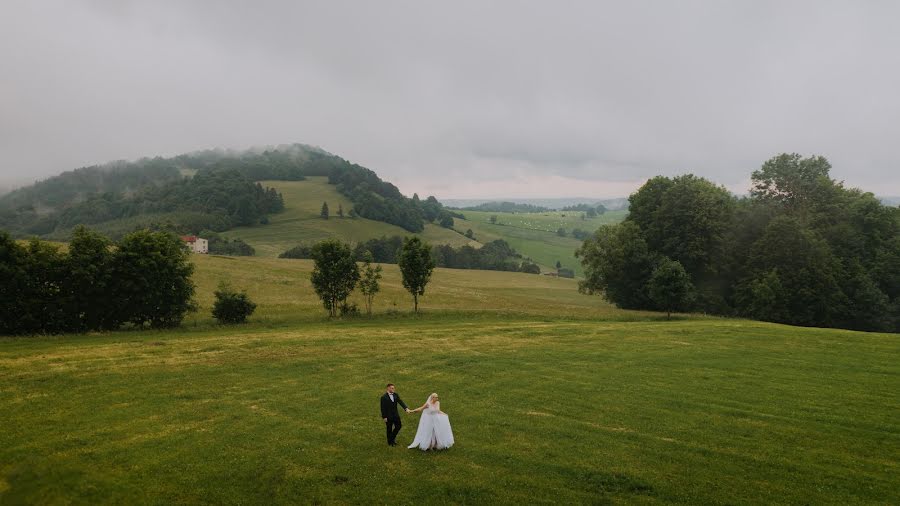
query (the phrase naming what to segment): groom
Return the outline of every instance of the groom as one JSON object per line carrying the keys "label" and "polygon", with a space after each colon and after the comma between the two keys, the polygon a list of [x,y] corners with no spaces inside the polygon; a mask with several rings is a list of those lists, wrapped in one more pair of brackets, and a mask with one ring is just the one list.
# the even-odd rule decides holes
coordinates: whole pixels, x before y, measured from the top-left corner
{"label": "groom", "polygon": [[388,446],[396,446],[396,437],[402,426],[397,407],[398,404],[404,408],[405,412],[409,413],[410,411],[406,404],[402,401],[397,393],[395,393],[395,388],[394,384],[390,383],[386,385],[386,392],[381,398],[380,402],[381,406],[381,415],[386,425],[387,439]]}

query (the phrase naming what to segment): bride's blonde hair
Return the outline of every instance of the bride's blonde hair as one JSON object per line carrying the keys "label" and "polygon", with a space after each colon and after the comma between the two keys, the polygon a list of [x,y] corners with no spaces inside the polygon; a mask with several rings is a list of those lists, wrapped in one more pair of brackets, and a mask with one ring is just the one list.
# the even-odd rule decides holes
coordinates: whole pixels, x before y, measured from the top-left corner
{"label": "bride's blonde hair", "polygon": [[429,402],[427,403],[432,404],[433,399],[439,395],[437,393],[433,393],[429,396],[428,401]]}

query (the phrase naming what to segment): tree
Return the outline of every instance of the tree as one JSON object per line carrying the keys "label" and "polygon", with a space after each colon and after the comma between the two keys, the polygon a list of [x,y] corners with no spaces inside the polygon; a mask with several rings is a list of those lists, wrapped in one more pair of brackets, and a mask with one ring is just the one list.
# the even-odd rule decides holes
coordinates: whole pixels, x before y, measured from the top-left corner
{"label": "tree", "polygon": [[398,259],[398,263],[402,276],[402,284],[412,295],[414,299],[414,311],[418,312],[418,297],[424,295],[426,286],[429,281],[435,265],[431,255],[431,248],[427,243],[423,243],[418,237],[405,238]]}
{"label": "tree", "polygon": [[475,239],[472,229],[467,229],[465,233],[465,236],[470,239]]}
{"label": "tree", "polygon": [[688,174],[670,179],[662,177],[653,178],[630,197],[631,206],[628,220],[638,224],[650,251],[677,261],[685,268],[698,290],[698,303],[702,308],[716,312],[722,308],[727,291],[717,283],[722,276],[721,269],[726,263],[725,257],[728,234],[732,227],[735,208],[735,199],[724,187],[718,186],[705,179]]}
{"label": "tree", "polygon": [[449,214],[443,214],[440,219],[440,226],[446,228],[451,229],[454,225],[454,221],[453,217]]}
{"label": "tree", "polygon": [[748,316],[768,321],[807,326],[830,326],[839,320],[846,310],[848,301],[838,282],[842,267],[821,237],[801,224],[797,219],[787,216],[779,216],[771,221],[760,238],[753,245],[749,254],[745,279],[736,287],[738,310]]}
{"label": "tree", "polygon": [[362,271],[362,276],[358,284],[361,292],[365,298],[366,308],[368,316],[372,314],[372,307],[375,295],[380,291],[380,286],[379,281],[382,277],[382,268],[379,264],[374,267],[370,263],[374,261],[372,253],[367,251],[364,257],[364,261]]}
{"label": "tree", "polygon": [[147,324],[154,328],[174,327],[180,324],[187,312],[196,309],[192,299],[195,287],[190,279],[195,267],[189,260],[189,252],[180,239],[172,234],[144,230],[129,234],[120,241],[112,259],[112,276],[117,280],[113,295],[118,301],[118,320],[140,326]]}
{"label": "tree", "polygon": [[342,207],[342,206],[339,202],[339,205],[337,213],[338,217],[342,218],[344,217],[344,213]]}
{"label": "tree", "polygon": [[359,270],[350,247],[344,243],[334,239],[330,239],[317,243],[312,247],[311,254],[314,261],[314,268],[310,279],[315,291],[322,301],[325,308],[331,317],[337,316],[337,312],[352,292],[360,276]]}
{"label": "tree", "polygon": [[239,292],[234,291],[227,282],[221,282],[218,288],[214,293],[215,297],[215,301],[212,312],[212,316],[220,323],[225,324],[233,324],[244,323],[249,316],[255,311],[257,305],[250,300],[245,291]]}
{"label": "tree", "polygon": [[120,300],[113,297],[116,282],[111,275],[113,264],[113,254],[110,249],[111,243],[107,238],[80,225],[74,231],[69,246],[67,283],[73,296],[73,305],[72,310],[77,319],[78,331],[116,329],[121,323],[116,310]]}
{"label": "tree", "polygon": [[562,237],[566,237],[567,233],[565,228],[560,227],[556,232],[558,236]]}
{"label": "tree", "polygon": [[495,215],[491,215],[489,219],[490,223],[492,224],[496,224],[497,220],[497,216]]}
{"label": "tree", "polygon": [[661,309],[667,312],[667,319],[671,319],[671,312],[687,307],[689,298],[693,288],[688,275],[683,267],[679,262],[664,258],[657,266],[652,273],[648,283],[648,293],[651,300]]}
{"label": "tree", "polygon": [[647,309],[654,307],[647,291],[647,283],[652,273],[654,264],[654,255],[650,252],[641,232],[635,223],[627,221],[616,225],[606,225],[599,228],[592,237],[585,241],[576,253],[576,257],[580,258],[585,274],[585,280],[579,283],[579,291],[591,294],[604,294],[607,299],[621,308],[630,309]]}
{"label": "tree", "polygon": [[798,209],[805,208],[819,191],[823,187],[830,186],[832,182],[829,176],[831,165],[825,157],[817,156],[803,158],[797,153],[781,154],[765,162],[759,170],[753,172],[751,178],[753,186],[750,194],[757,199],[770,200],[784,204],[789,208]]}
{"label": "tree", "polygon": [[557,270],[561,268],[562,266],[561,262],[558,259],[555,265],[555,266]]}
{"label": "tree", "polygon": [[321,209],[320,216],[324,219],[328,219],[329,217],[329,209],[327,203],[328,202],[323,202],[322,208]]}

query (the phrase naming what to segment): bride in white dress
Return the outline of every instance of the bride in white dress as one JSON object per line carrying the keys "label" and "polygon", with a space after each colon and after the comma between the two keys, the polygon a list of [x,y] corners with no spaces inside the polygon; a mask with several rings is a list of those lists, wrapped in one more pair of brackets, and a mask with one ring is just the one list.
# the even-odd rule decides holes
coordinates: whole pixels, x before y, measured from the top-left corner
{"label": "bride in white dress", "polygon": [[440,410],[439,395],[433,392],[422,406],[412,411],[422,413],[414,441],[408,448],[418,448],[424,451],[431,449],[441,450],[451,447],[454,443],[454,439],[449,421],[448,415]]}

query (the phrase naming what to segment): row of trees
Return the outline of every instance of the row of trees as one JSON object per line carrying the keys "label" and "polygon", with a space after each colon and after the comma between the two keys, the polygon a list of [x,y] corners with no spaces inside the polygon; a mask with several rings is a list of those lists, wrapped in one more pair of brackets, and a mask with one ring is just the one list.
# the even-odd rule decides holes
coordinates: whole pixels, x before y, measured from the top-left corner
{"label": "row of trees", "polygon": [[772,158],[752,174],[752,191],[748,198],[736,198],[723,188],[693,175],[653,178],[630,197],[630,214],[622,224],[601,227],[577,252],[585,268],[584,291],[603,294],[622,308],[702,311],[807,326],[828,326],[865,330],[900,330],[900,209],[883,205],[872,194],[846,188],[829,176],[831,166],[825,158],[783,154]]}
{"label": "row of trees", "polygon": [[115,329],[127,324],[135,326],[168,327],[179,325],[187,311],[194,308],[192,301],[194,286],[190,279],[194,267],[188,260],[188,253],[182,242],[170,233],[143,231],[130,234],[114,245],[105,237],[80,226],[74,232],[67,252],[49,243],[33,240],[25,246],[18,244],[5,232],[0,232],[0,334],[26,334],[76,332]]}
{"label": "row of trees", "polygon": [[[466,245],[456,248],[449,245],[437,245],[432,248],[431,255],[436,266],[447,268],[493,270],[540,274],[540,267],[514,250],[506,241],[497,239],[478,248]],[[373,262],[393,264],[399,263],[405,239],[399,236],[371,239],[351,247],[352,257],[356,262],[362,262],[370,255]],[[299,245],[279,255],[279,258],[314,259],[313,246]]]}
{"label": "row of trees", "polygon": [[[347,244],[337,240],[326,240],[311,246],[311,254],[315,263],[311,278],[313,287],[331,317],[356,312],[356,307],[347,304],[347,299],[355,288],[359,288],[365,299],[367,312],[371,313],[374,297],[380,290],[381,266],[372,266],[373,259],[371,254],[365,255],[361,272],[351,247]],[[404,240],[398,256],[398,264],[402,277],[402,284],[413,297],[415,311],[418,312],[418,298],[425,293],[425,289],[435,266],[430,254],[430,247],[415,236]]]}

